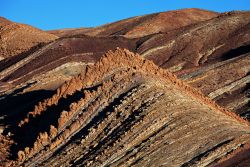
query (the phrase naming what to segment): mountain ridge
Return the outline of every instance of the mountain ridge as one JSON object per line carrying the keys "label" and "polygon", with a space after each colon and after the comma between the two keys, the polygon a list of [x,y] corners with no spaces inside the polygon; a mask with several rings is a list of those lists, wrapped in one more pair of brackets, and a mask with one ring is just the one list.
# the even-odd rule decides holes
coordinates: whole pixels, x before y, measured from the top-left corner
{"label": "mountain ridge", "polygon": [[[83,166],[155,166],[159,164],[170,166],[246,166],[248,162],[250,131],[249,125],[250,115],[249,111],[250,55],[250,11],[235,11],[223,13],[215,13],[198,9],[185,9],[135,17],[93,28],[43,31],[18,23],[14,23],[4,18],[0,18],[0,40],[8,39],[4,44],[0,42],[0,52],[5,54],[0,63],[0,166]],[[13,25],[21,28],[23,30],[13,28]],[[5,52],[6,45],[10,52]]]}
{"label": "mountain ridge", "polygon": [[[58,89],[56,94],[49,99],[35,107],[34,112],[28,114],[30,119],[36,119],[43,115],[50,106],[58,105],[58,99],[71,97],[75,92],[94,87],[100,83],[97,83],[101,80],[105,81],[105,77],[111,79],[101,84],[103,88],[97,89],[98,93],[102,89],[106,90],[109,84],[115,83],[116,78],[120,78],[119,75],[123,76],[127,73],[131,73],[131,76],[141,75],[140,73],[144,73],[143,75],[154,76],[154,80],[160,76],[161,84],[166,83],[165,85],[174,85],[175,93],[178,89],[187,96],[184,92],[188,93],[188,98],[193,98],[205,105],[209,106],[211,110],[221,112],[227,119],[239,121],[240,124],[249,128],[249,122],[223,109],[207,98],[179,80],[172,74],[159,68],[151,62],[126,50],[119,49],[114,52],[109,52],[98,62],[94,65],[89,67],[85,75],[77,77],[73,79]],[[83,106],[87,103],[88,99],[95,95],[96,93],[92,94],[88,91],[85,91],[85,98],[81,99],[78,103],[72,103],[69,108],[70,110],[62,112],[58,120],[58,129],[53,125],[49,125],[50,129],[48,133],[44,132],[39,134],[33,148],[25,148],[25,152],[21,151],[18,152],[20,162],[24,161],[25,157],[28,157],[28,164],[41,161],[44,153],[49,151],[38,151],[46,146],[46,142],[53,141],[49,146],[49,150],[57,147],[64,143],[62,141],[67,139],[73,131],[79,129],[76,127],[80,127],[81,122],[72,123],[72,127],[65,131],[59,130],[64,127],[71,118],[71,117],[75,117],[75,113]],[[26,121],[21,121],[20,127],[25,127],[29,122],[27,118]],[[57,139],[53,139],[57,132],[59,134]],[[92,117],[90,113],[86,113],[89,117]],[[119,71],[120,67],[125,70]],[[123,77],[125,81],[128,79]],[[129,82],[133,83],[129,78]],[[35,159],[38,155],[39,159]],[[29,160],[30,157],[34,160]],[[110,78],[109,75],[114,76]]]}

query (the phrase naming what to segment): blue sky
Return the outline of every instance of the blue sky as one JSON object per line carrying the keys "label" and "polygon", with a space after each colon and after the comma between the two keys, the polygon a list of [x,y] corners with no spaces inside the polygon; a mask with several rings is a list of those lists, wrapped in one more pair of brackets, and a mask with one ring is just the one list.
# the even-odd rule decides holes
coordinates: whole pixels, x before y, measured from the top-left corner
{"label": "blue sky", "polygon": [[250,10],[250,0],[122,0],[52,0],[0,0],[0,16],[4,17],[13,21],[24,23],[34,26],[41,29],[46,30],[65,28],[90,27],[96,26],[135,16],[147,14],[164,11],[187,8],[199,8],[221,12],[236,10]]}

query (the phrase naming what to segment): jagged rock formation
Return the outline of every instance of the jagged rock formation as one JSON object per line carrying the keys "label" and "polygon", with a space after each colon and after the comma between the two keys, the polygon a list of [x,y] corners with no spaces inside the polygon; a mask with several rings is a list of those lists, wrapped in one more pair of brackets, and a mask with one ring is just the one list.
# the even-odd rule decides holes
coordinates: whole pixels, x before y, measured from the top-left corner
{"label": "jagged rock formation", "polygon": [[[250,12],[231,12],[222,14],[194,9],[187,9],[132,18],[94,28],[61,30],[49,32],[61,37],[60,38],[30,27],[14,23],[2,18],[0,20],[0,26],[4,27],[10,24],[27,27],[23,30],[33,34],[24,37],[18,29],[11,29],[15,34],[12,39],[7,33],[8,45],[19,46],[20,37],[25,39],[21,46],[27,42],[26,49],[8,48],[14,53],[1,51],[7,58],[0,62],[0,164],[9,165],[28,165],[58,166],[63,163],[67,166],[84,164],[92,166],[103,164],[114,166],[142,165],[146,164],[152,166],[157,162],[170,166],[174,164],[186,166],[227,165],[231,166],[248,164],[249,144],[249,131],[248,122],[233,114],[233,112],[245,119],[250,120],[249,100],[250,42],[249,38]],[[116,47],[126,48],[135,53],[139,53],[142,58],[127,51],[118,50],[114,53],[110,52],[103,56],[107,51],[116,49]],[[0,34],[6,34],[5,29],[0,29]],[[152,63],[143,59],[152,60],[157,66]],[[214,100],[217,104],[208,99],[204,95]],[[199,89],[200,93],[189,86]],[[171,72],[164,71],[160,68],[164,68]],[[16,50],[21,51],[15,55]],[[201,139],[196,143],[197,137]],[[30,45],[31,40],[35,45]],[[6,46],[0,43],[0,47]],[[163,19],[167,21],[158,22]],[[176,78],[182,79],[184,83]]]}
{"label": "jagged rock formation", "polygon": [[[249,12],[232,12],[221,14],[216,17],[217,14],[206,14],[206,11],[194,10],[188,10],[163,13],[167,17],[184,14],[188,19],[187,14],[192,15],[196,18],[204,18],[199,22],[191,22],[195,24],[182,24],[171,31],[167,27],[174,24],[167,23],[156,26],[160,29],[166,28],[167,33],[159,32],[157,28],[152,35],[144,36],[140,38],[130,39],[122,37],[118,34],[108,34],[104,37],[92,37],[86,36],[84,32],[74,33],[79,35],[72,36],[71,32],[65,31],[63,37],[47,45],[32,49],[30,51],[4,61],[0,62],[0,91],[4,95],[21,90],[28,92],[46,89],[47,90],[54,90],[60,86],[64,82],[85,71],[86,64],[94,63],[99,60],[102,54],[117,47],[126,48],[133,52],[138,53],[151,60],[156,64],[173,72],[181,79],[186,80],[190,85],[199,89],[206,95],[215,100],[222,106],[234,111],[243,117],[250,119],[249,110],[249,77],[248,75],[250,70],[249,55],[250,47],[249,34],[250,16]],[[134,25],[143,25],[147,22],[157,22],[158,14],[151,16],[142,16],[149,19],[143,19],[139,22],[132,19],[111,24],[114,30],[120,26],[128,22]],[[106,25],[103,30],[108,31],[110,26]],[[176,24],[180,21],[178,18]],[[208,20],[204,20],[206,16]]]}
{"label": "jagged rock formation", "polygon": [[0,17],[0,60],[2,60],[9,57],[17,55],[21,53],[29,50],[33,47],[35,47],[40,44],[47,43],[56,39],[58,37],[57,36],[50,34],[30,26],[22,24],[12,22],[4,18]]}
{"label": "jagged rock formation", "polygon": [[[109,52],[98,62],[93,66],[88,66],[85,74],[76,77],[59,88],[56,94],[37,105],[34,110],[28,114],[26,118],[19,123],[19,133],[24,134],[21,142],[23,147],[18,153],[18,162],[11,162],[16,165],[35,166],[56,166],[60,165],[67,166],[73,165],[78,166],[82,165],[87,166],[152,166],[156,165],[177,166],[203,166],[215,164],[218,160],[223,158],[229,153],[250,142],[250,128],[248,122],[220,107],[197,91],[176,78],[173,74],[158,67],[151,62],[126,50],[118,49],[114,52]],[[38,133],[36,129],[45,130]],[[65,104],[61,101],[71,101]]]}

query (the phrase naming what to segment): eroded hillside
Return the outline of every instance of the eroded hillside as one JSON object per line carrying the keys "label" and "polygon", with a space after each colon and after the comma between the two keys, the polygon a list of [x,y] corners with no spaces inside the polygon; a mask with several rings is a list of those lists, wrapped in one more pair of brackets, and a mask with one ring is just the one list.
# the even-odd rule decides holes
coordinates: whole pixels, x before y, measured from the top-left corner
{"label": "eroded hillside", "polygon": [[21,53],[30,50],[31,48],[35,48],[38,45],[44,44],[54,40],[58,37],[57,36],[50,34],[30,26],[22,24],[12,22],[4,18],[0,17],[0,60],[2,60],[9,57],[17,55]]}
{"label": "eroded hillside", "polygon": [[[97,36],[88,36],[82,32],[72,36],[71,32],[65,32],[66,37],[62,37],[46,45],[39,46],[19,55],[0,62],[0,90],[3,96],[16,92],[27,92],[45,90],[54,90],[59,87],[62,83],[83,72],[87,64],[92,64],[99,60],[102,54],[117,47],[128,49],[133,52],[138,53],[144,57],[151,60],[156,64],[173,72],[181,79],[187,81],[190,85],[199,89],[206,95],[215,100],[222,106],[234,111],[243,117],[249,119],[249,79],[250,64],[249,55],[250,47],[249,34],[250,16],[249,12],[231,12],[212,17],[208,20],[199,21],[182,26],[174,30],[163,32],[154,31],[156,33],[138,38],[130,39],[126,38],[126,35],[109,35],[101,37]],[[196,17],[197,13],[202,13],[200,17],[203,18],[204,12],[193,10],[176,11],[184,14],[189,13],[184,19],[188,19],[190,15],[194,12]],[[177,12],[165,12],[166,17],[171,17]],[[172,24],[167,22],[159,27],[166,28]],[[121,23],[112,23],[114,28]],[[140,24],[144,24],[145,20],[141,20]],[[152,17],[150,21],[155,21]],[[134,22],[133,19],[128,22]],[[134,25],[138,25],[135,21]],[[104,31],[106,26],[103,26]]]}
{"label": "eroded hillside", "polygon": [[[45,32],[25,25],[14,23],[3,18],[0,19],[0,38],[5,43],[0,43],[0,56],[4,58],[0,63],[0,161],[3,166],[59,166],[63,164],[67,166],[154,166],[159,163],[165,166],[232,166],[239,165],[246,166],[249,161],[249,122],[250,118],[249,101],[250,42],[249,38],[250,12],[229,12],[223,14],[195,9],[182,10],[166,12],[132,18],[94,28],[70,29]],[[129,50],[117,49],[117,47]]]}
{"label": "eroded hillside", "polygon": [[32,112],[28,113],[26,118],[19,122],[19,128],[16,132],[17,138],[18,161],[13,163],[17,165],[34,166],[55,166],[60,165],[67,166],[71,165],[100,166],[133,166],[172,165],[177,166],[210,165],[225,157],[229,153],[250,141],[250,131],[249,122],[220,107],[197,91],[179,80],[172,74],[158,67],[151,62],[126,50],[118,49],[114,52],[109,52],[98,62],[92,66],[88,66],[85,74],[80,75],[62,85],[52,97],[38,104]]}

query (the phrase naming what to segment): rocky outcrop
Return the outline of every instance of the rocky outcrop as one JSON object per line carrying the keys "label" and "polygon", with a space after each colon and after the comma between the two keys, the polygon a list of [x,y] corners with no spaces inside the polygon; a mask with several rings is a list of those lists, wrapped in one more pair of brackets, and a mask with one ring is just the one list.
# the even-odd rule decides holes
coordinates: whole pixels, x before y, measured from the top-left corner
{"label": "rocky outcrop", "polygon": [[[87,67],[86,73],[71,80],[58,89],[56,94],[36,106],[34,111],[29,113],[25,119],[19,123],[20,131],[29,131],[29,128],[36,128],[36,124],[46,119],[50,121],[46,126],[47,131],[40,131],[31,147],[26,147],[19,151],[17,164],[28,166],[55,166],[59,164],[70,165],[100,166],[105,165],[111,166],[124,165],[154,165],[165,164],[181,166],[203,165],[214,164],[217,160],[222,158],[228,153],[249,142],[249,122],[220,107],[197,91],[176,78],[173,74],[156,66],[151,62],[126,50],[118,49],[114,52],[109,52],[94,65]],[[70,101],[68,105],[60,101]],[[190,150],[189,144],[195,146]],[[145,158],[150,158],[150,163]],[[53,116],[56,112],[57,117]]]}

